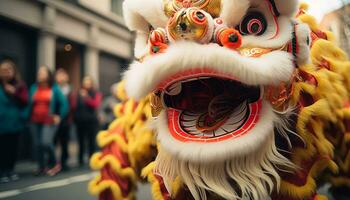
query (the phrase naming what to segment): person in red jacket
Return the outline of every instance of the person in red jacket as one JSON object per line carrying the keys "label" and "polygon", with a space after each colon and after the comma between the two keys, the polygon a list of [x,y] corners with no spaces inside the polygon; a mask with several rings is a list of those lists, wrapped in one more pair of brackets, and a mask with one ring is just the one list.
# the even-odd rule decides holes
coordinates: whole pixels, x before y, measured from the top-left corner
{"label": "person in red jacket", "polygon": [[87,142],[89,157],[94,153],[96,148],[95,141],[95,137],[98,131],[99,124],[98,117],[98,109],[101,103],[102,98],[102,94],[95,88],[94,83],[91,77],[87,76],[83,78],[82,86],[77,95],[76,101],[76,105],[74,119],[77,129],[77,133],[79,145],[79,152],[78,157],[80,166],[83,166],[85,162],[84,158],[86,149],[84,148]]}
{"label": "person in red jacket", "polygon": [[38,163],[38,171],[34,174],[39,175],[46,174],[50,176],[56,175],[61,170],[61,166],[57,162],[55,153],[54,138],[56,131],[61,120],[65,118],[69,110],[68,101],[61,91],[58,85],[54,83],[53,74],[47,66],[42,66],[38,68],[37,77],[37,82],[33,84],[30,90],[29,100],[29,104],[27,108],[26,115],[30,121],[30,127],[32,135],[32,144],[35,149],[35,153]]}

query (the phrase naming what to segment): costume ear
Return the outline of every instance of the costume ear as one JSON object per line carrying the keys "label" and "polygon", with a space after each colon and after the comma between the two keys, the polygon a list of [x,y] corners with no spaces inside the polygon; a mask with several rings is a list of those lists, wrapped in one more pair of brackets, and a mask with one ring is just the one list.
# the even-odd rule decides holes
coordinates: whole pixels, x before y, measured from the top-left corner
{"label": "costume ear", "polygon": [[225,23],[230,27],[233,27],[240,22],[241,18],[245,15],[250,5],[250,1],[248,0],[222,0],[221,7],[221,11],[220,18],[222,18]]}
{"label": "costume ear", "polygon": [[[271,4],[275,4],[277,11],[282,15],[290,17],[294,17],[298,9],[299,1],[297,0],[267,0],[271,2]],[[267,1],[265,0],[260,0],[263,1]]]}
{"label": "costume ear", "polygon": [[237,24],[246,13],[248,9],[251,5],[254,5],[262,3],[269,3],[271,6],[272,10],[277,17],[281,15],[289,17],[293,17],[295,14],[297,10],[298,6],[298,0],[222,0],[221,12],[220,17],[226,22],[228,26],[233,26],[237,25]]}
{"label": "costume ear", "polygon": [[149,34],[151,28],[165,27],[168,19],[164,13],[163,4],[162,0],[147,0],[147,3],[143,0],[125,0],[123,4],[123,13],[126,24],[130,30],[136,32],[135,45],[135,57],[139,58],[143,56],[148,50],[148,46],[147,42]]}
{"label": "costume ear", "polygon": [[307,63],[310,62],[310,53],[311,35],[311,31],[308,25],[304,24],[305,23],[301,23],[296,25],[295,26],[295,33],[298,47],[297,56],[296,54],[297,63],[298,65],[302,65]]}
{"label": "costume ear", "polygon": [[168,20],[164,13],[163,2],[162,0],[146,0],[148,1],[140,0],[125,0],[123,4],[123,12],[125,21],[130,30],[135,31],[148,31],[150,25],[154,28],[165,27]]}

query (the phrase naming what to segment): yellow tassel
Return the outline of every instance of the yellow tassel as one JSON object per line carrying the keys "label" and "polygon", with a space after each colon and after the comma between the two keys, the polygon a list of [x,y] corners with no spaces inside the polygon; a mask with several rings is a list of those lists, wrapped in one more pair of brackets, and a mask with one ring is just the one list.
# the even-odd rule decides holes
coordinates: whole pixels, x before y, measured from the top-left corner
{"label": "yellow tassel", "polygon": [[115,200],[133,200],[134,198],[134,192],[133,190],[129,193],[127,197],[123,197],[120,187],[115,182],[108,180],[101,180],[101,175],[99,175],[96,177],[91,181],[90,182],[88,186],[88,191],[89,189],[90,194],[97,196],[103,192],[109,189],[112,193]]}
{"label": "yellow tassel", "polygon": [[114,156],[110,155],[108,155],[102,156],[102,153],[96,153],[91,157],[90,161],[90,165],[93,170],[99,170],[103,168],[104,166],[109,165],[114,171],[114,172],[122,177],[129,178],[134,182],[138,181],[137,180],[137,177],[134,171],[131,167],[123,168],[122,167],[119,161]]}

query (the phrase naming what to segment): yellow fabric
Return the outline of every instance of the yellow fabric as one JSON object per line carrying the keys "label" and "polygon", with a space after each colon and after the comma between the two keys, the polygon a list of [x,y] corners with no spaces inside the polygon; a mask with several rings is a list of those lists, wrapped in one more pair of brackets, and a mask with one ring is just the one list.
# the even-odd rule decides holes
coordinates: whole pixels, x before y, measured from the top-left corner
{"label": "yellow fabric", "polygon": [[[155,162],[152,162],[142,170],[142,174],[140,174],[144,177],[147,177],[148,180],[151,185],[152,195],[154,200],[165,200],[161,191],[159,182],[155,176],[153,172],[153,171],[155,167]],[[172,190],[172,197],[176,197],[176,196],[181,189],[183,185],[181,179],[178,177],[177,177],[171,186]]]}
{"label": "yellow fabric", "polygon": [[114,171],[116,173],[122,177],[126,177],[131,179],[135,182],[137,181],[137,177],[134,171],[131,167],[126,168],[122,168],[121,164],[120,163],[114,156],[110,155],[102,156],[102,153],[97,153],[93,155],[90,160],[90,165],[93,170],[99,170],[101,169],[108,164]]}
{"label": "yellow fabric", "polygon": [[155,162],[152,162],[142,170],[142,176],[147,178],[148,181],[151,185],[152,196],[154,200],[164,200],[161,190],[159,181],[157,179],[154,175],[153,172],[153,170],[155,166]]}
{"label": "yellow fabric", "polygon": [[[119,177],[128,178],[130,184],[132,184],[132,191],[136,189],[136,185],[140,175],[142,168],[149,164],[155,157],[156,153],[156,143],[154,134],[147,126],[148,119],[151,117],[151,109],[149,103],[149,99],[147,98],[139,102],[127,98],[124,88],[124,82],[121,82],[117,88],[117,95],[123,101],[115,107],[114,112],[117,119],[111,123],[107,130],[100,132],[97,137],[97,143],[102,149],[111,144],[117,145],[120,149],[127,157],[130,162],[130,166],[123,169],[118,158],[111,154],[102,156],[102,153],[97,153],[92,156],[90,160],[90,167],[95,170],[100,170],[107,166],[110,166],[114,173]],[[90,182],[89,189],[90,193],[94,195],[98,195],[102,192],[108,189],[112,190],[114,198],[124,200],[134,198],[134,192],[132,192],[125,198],[121,196],[121,190],[117,183],[111,180],[102,180],[100,175]]]}
{"label": "yellow fabric", "polygon": [[91,194],[97,196],[103,192],[109,189],[112,193],[115,200],[133,200],[134,198],[135,193],[134,191],[130,192],[128,196],[127,197],[123,197],[121,190],[118,184],[110,180],[101,180],[101,176],[99,175],[96,177],[91,181],[90,182],[88,186],[88,189]]}
{"label": "yellow fabric", "polygon": [[[350,136],[345,134],[345,128],[344,119],[350,119],[350,109],[343,106],[349,102],[350,94],[350,63],[345,53],[334,44],[334,38],[331,33],[327,33],[328,40],[320,39],[313,44],[311,51],[311,64],[299,66],[299,71],[303,71],[313,76],[317,82],[316,86],[304,80],[300,80],[295,83],[293,94],[291,100],[293,105],[297,105],[303,94],[307,94],[313,98],[315,103],[301,109],[298,115],[296,126],[297,134],[304,140],[305,147],[293,147],[291,155],[291,160],[298,166],[303,167],[304,162],[317,157],[317,161],[312,166],[305,185],[299,186],[292,184],[285,180],[282,180],[280,193],[285,196],[289,196],[295,199],[306,199],[311,198],[317,186],[315,178],[320,176],[320,174],[325,174],[325,170],[329,169],[332,173],[328,176],[328,180],[334,185],[345,185],[349,186],[350,178],[338,176],[337,174],[345,174],[350,172],[350,154],[348,147]],[[318,32],[319,28],[315,19],[307,14],[304,14],[298,17],[302,22],[307,23],[314,32]],[[328,198],[318,195],[316,199],[322,200]],[[335,149],[341,153],[334,154]],[[335,132],[328,132],[331,130],[335,130]],[[332,124],[333,129],[329,129]]]}

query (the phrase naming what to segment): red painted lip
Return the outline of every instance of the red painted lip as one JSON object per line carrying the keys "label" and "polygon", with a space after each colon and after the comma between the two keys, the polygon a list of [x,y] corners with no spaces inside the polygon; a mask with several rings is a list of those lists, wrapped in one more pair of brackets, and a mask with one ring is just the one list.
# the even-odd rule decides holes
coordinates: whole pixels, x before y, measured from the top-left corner
{"label": "red painted lip", "polygon": [[210,143],[213,143],[241,137],[248,133],[258,123],[262,106],[262,101],[261,99],[256,102],[249,104],[249,116],[245,122],[242,127],[237,130],[227,134],[217,137],[199,136],[191,135],[184,131],[181,125],[180,116],[181,118],[182,111],[174,109],[168,109],[167,111],[168,123],[168,127],[171,135],[177,140],[184,142]]}

